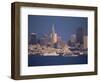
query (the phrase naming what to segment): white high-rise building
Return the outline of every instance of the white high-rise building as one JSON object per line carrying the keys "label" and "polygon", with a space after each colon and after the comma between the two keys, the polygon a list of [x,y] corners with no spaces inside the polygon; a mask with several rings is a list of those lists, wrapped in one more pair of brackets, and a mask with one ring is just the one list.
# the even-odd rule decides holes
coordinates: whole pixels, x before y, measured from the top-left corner
{"label": "white high-rise building", "polygon": [[57,42],[57,33],[55,33],[54,24],[52,27],[51,39],[52,44],[58,43]]}

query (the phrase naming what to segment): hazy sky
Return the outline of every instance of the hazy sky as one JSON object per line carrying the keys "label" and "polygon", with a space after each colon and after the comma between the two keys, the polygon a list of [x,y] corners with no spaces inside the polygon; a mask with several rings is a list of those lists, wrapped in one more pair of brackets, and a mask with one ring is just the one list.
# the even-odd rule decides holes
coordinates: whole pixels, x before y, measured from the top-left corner
{"label": "hazy sky", "polygon": [[56,16],[47,16],[33,15],[28,15],[28,31],[29,35],[31,33],[37,33],[37,35],[41,37],[42,36],[45,34],[50,35],[50,34],[52,30],[52,25],[54,25],[55,31],[58,35],[59,37],[60,35],[62,39],[66,41],[68,41],[71,35],[76,33],[76,29],[79,27],[81,27],[85,29],[86,31],[88,23],[88,19],[84,17],[70,17]]}

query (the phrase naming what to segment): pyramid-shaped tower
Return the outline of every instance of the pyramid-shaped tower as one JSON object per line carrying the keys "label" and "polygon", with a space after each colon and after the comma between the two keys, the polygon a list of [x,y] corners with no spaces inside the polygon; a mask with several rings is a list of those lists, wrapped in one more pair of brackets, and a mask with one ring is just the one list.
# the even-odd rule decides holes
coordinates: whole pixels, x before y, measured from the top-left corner
{"label": "pyramid-shaped tower", "polygon": [[51,40],[52,44],[58,43],[57,42],[57,33],[55,33],[54,25],[52,25],[52,29],[51,36]]}

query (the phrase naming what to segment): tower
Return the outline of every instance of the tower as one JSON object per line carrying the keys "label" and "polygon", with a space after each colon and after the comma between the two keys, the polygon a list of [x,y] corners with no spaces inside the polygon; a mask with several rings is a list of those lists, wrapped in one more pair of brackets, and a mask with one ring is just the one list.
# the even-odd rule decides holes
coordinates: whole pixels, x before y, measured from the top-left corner
{"label": "tower", "polygon": [[52,29],[51,36],[51,42],[53,46],[57,43],[57,34],[55,32],[54,25],[52,25]]}

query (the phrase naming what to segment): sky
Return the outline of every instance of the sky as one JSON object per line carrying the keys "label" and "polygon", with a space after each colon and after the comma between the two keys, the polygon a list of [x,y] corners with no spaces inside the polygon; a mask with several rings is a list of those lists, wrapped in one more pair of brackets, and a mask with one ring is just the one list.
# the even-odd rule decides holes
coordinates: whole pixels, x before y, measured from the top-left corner
{"label": "sky", "polygon": [[50,34],[52,31],[52,27],[54,24],[55,33],[56,31],[57,35],[61,37],[64,41],[68,41],[69,40],[71,35],[74,34],[76,34],[76,29],[80,27],[85,28],[83,29],[87,30],[88,20],[88,18],[84,17],[71,17],[67,16],[69,17],[65,16],[66,17],[62,16],[48,16],[44,15],[46,16],[38,15],[28,15],[28,34],[33,33],[37,33],[38,36],[41,37],[45,34],[47,35],[51,35]]}

